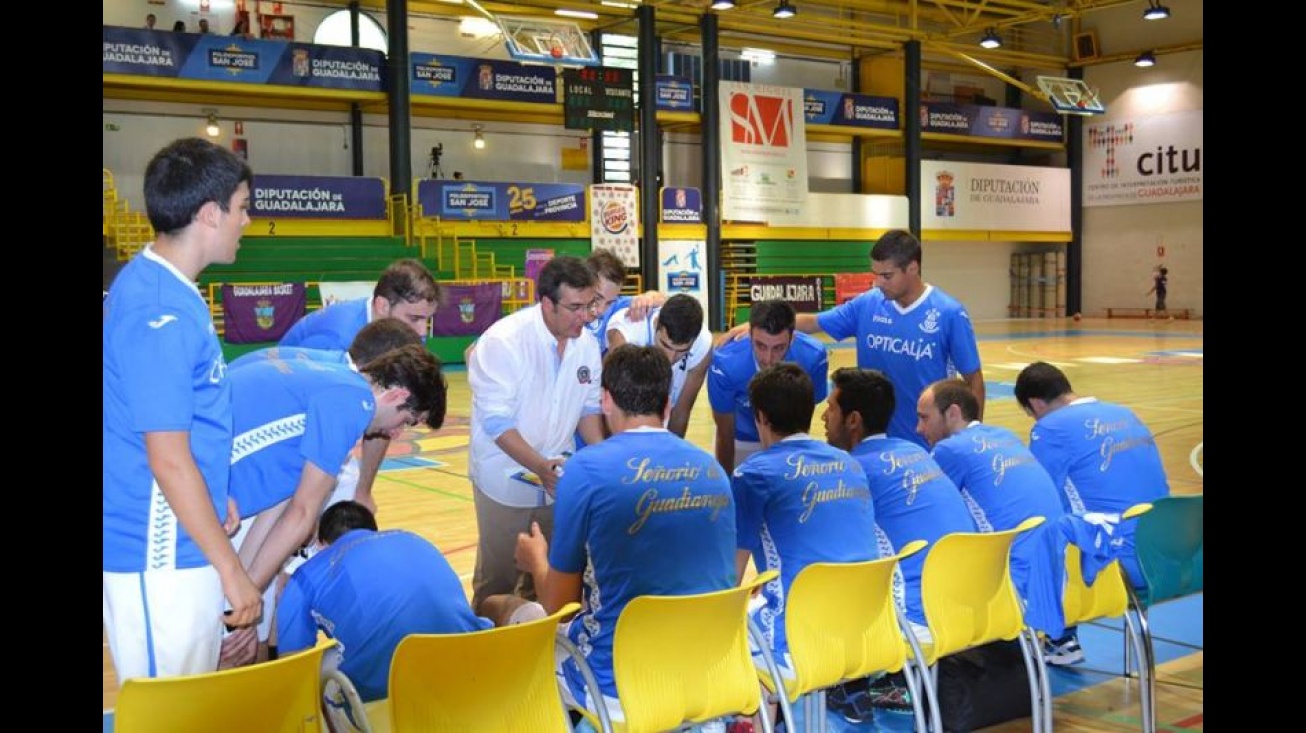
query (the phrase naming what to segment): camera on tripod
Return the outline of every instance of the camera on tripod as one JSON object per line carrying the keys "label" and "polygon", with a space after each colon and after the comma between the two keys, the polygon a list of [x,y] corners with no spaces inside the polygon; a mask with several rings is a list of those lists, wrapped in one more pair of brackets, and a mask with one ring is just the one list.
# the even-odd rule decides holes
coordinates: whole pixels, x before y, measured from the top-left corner
{"label": "camera on tripod", "polygon": [[441,163],[441,158],[443,150],[443,143],[438,143],[430,149],[429,170],[429,178],[434,179],[443,179],[443,174]]}

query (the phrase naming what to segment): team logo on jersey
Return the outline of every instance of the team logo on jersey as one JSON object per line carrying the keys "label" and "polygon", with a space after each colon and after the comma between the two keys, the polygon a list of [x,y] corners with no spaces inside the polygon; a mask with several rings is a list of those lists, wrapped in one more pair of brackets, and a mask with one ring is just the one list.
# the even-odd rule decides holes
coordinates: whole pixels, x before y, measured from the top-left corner
{"label": "team logo on jersey", "polygon": [[177,317],[170,314],[166,314],[155,320],[149,321],[148,324],[152,329],[159,329],[171,322],[177,321]]}
{"label": "team logo on jersey", "polygon": [[211,367],[208,381],[212,384],[218,384],[224,379],[227,370],[227,366],[223,357],[220,355],[214,359]]}
{"label": "team logo on jersey", "polygon": [[591,372],[588,366],[580,366],[577,371],[578,384],[591,384]]}
{"label": "team logo on jersey", "polygon": [[938,321],[941,314],[937,308],[931,308],[926,313],[923,322],[918,326],[923,332],[932,334],[937,332],[939,329]]}
{"label": "team logo on jersey", "polygon": [[890,325],[894,324],[892,318],[882,314],[877,313],[872,316],[872,321],[876,323],[882,323]]}

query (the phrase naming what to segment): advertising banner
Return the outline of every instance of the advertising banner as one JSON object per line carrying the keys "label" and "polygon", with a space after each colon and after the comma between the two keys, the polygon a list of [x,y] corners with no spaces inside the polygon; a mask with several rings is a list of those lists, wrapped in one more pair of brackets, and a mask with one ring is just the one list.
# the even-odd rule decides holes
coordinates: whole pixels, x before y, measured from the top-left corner
{"label": "advertising banner", "polygon": [[1083,206],[1129,205],[1203,200],[1203,176],[1201,162],[1203,131],[1203,111],[1196,110],[1131,120],[1120,120],[1090,124],[1086,122],[1083,127]]}
{"label": "advertising banner", "polygon": [[381,178],[323,176],[299,176],[255,174],[251,194],[250,218],[383,219],[387,217],[385,184]]}
{"label": "advertising banner", "polygon": [[223,285],[221,289],[225,329],[224,339],[227,343],[235,344],[277,342],[293,324],[304,315],[306,307],[306,289],[303,283],[285,283],[272,285]]}
{"label": "advertising banner", "polygon": [[681,111],[694,111],[696,107],[692,81],[687,77],[660,74],[655,77],[655,106],[656,110]]}
{"label": "advertising banner", "polygon": [[103,26],[103,73],[127,74],[186,79],[384,92],[385,56],[378,50],[269,40],[247,39],[238,36],[187,33]]}
{"label": "advertising banner", "polygon": [[560,221],[579,222],[585,220],[584,198],[585,190],[583,184],[556,183],[496,182],[424,179],[418,182],[417,198],[426,216],[437,216],[451,220],[524,221]]}
{"label": "advertising banner", "polygon": [[702,224],[702,199],[700,190],[692,187],[664,187],[661,191],[661,222],[666,223],[689,223]]}
{"label": "advertising banner", "polygon": [[872,288],[874,284],[874,275],[868,271],[861,273],[838,273],[834,274],[835,290],[835,305],[839,305],[852,299]]}
{"label": "advertising banner", "polygon": [[438,309],[432,321],[432,335],[439,336],[479,335],[500,317],[502,305],[502,287],[497,282],[471,285],[444,284],[443,288],[445,305]]}
{"label": "advertising banner", "polygon": [[708,299],[710,290],[706,275],[705,244],[703,240],[659,240],[659,272],[656,284],[651,284],[650,288],[660,290],[668,295],[687,293],[699,300],[706,315],[709,307]]}
{"label": "advertising banner", "polygon": [[753,303],[763,300],[785,300],[792,304],[796,312],[818,312],[824,309],[822,277],[818,275],[804,276],[776,276],[754,275],[750,277],[750,298]]}
{"label": "advertising banner", "polygon": [[627,267],[639,267],[638,207],[636,186],[628,184],[596,184],[589,187],[591,214],[591,246],[611,249]]}
{"label": "advertising banner", "polygon": [[928,160],[921,162],[922,228],[931,229],[1070,232],[1070,170],[1065,168],[1004,165]]}
{"label": "advertising banner", "polygon": [[553,67],[523,64],[513,61],[410,52],[410,94],[419,95],[558,104],[557,73]]}
{"label": "advertising banner", "polygon": [[806,123],[813,124],[862,127],[897,130],[899,126],[899,111],[898,100],[894,98],[812,89],[804,89],[804,110]]}
{"label": "advertising banner", "polygon": [[803,90],[799,88],[721,81],[719,89],[722,180],[722,218],[726,220],[780,224],[802,215],[808,192],[805,116],[803,112]]}
{"label": "advertising banner", "polygon": [[920,105],[921,132],[943,133],[977,137],[1012,139],[1064,143],[1064,116],[1052,111],[1040,111],[990,106],[930,102]]}

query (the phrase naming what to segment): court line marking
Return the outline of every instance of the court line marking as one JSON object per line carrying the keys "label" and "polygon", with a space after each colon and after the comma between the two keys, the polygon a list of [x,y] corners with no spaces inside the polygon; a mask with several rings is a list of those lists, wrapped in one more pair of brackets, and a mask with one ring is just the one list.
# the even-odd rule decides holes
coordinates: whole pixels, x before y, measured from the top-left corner
{"label": "court line marking", "polygon": [[1193,449],[1189,457],[1190,464],[1197,474],[1204,477],[1202,464],[1198,462],[1198,455],[1202,452],[1203,448],[1204,442],[1199,442]]}

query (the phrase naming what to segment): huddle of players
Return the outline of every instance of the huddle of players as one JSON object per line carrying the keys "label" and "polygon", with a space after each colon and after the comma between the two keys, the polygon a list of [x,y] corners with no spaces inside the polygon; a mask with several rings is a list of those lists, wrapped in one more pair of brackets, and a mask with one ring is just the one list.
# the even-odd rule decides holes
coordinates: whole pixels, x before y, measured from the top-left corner
{"label": "huddle of players", "polygon": [[[496,322],[469,352],[472,417],[471,469],[480,535],[472,606],[440,552],[412,532],[377,530],[369,490],[389,438],[409,424],[442,425],[446,404],[440,365],[417,338],[439,303],[439,289],[420,263],[400,262],[384,273],[372,298],[329,307],[301,320],[278,347],[226,364],[185,287],[209,261],[232,261],[248,203],[249,170],[206,147],[194,152],[174,143],[147,170],[147,207],[160,239],[124,269],[105,303],[105,622],[120,678],[212,671],[220,647],[228,663],[247,661],[248,629],[220,642],[218,609],[225,594],[233,627],[268,626],[270,604],[249,593],[267,591],[332,502],[318,529],[320,551],[291,576],[277,614],[282,652],[312,645],[318,628],[343,641],[343,668],[367,700],[385,696],[389,656],[404,634],[470,631],[582,602],[582,611],[565,626],[593,669],[614,720],[622,717],[611,673],[612,633],[624,603],[644,593],[696,593],[730,587],[743,577],[748,561],[781,574],[764,588],[756,619],[782,668],[789,669],[783,603],[795,575],[810,562],[873,560],[914,539],[935,540],[947,532],[1007,529],[1029,516],[1114,511],[1169,492],[1152,437],[1128,410],[1074,395],[1063,373],[1048,364],[1032,364],[1017,379],[1016,398],[1036,420],[1030,453],[1012,432],[981,423],[983,381],[969,319],[958,302],[920,279],[920,244],[907,232],[886,233],[870,252],[878,287],[825,313],[796,315],[784,301],[754,303],[749,323],[712,346],[699,303],[688,295],[618,298],[624,271],[610,253],[554,258],[541,273],[538,303]],[[160,434],[206,423],[216,426],[204,454],[211,519],[234,531],[234,508],[244,520],[235,541],[241,566],[196,537],[193,518],[157,455]],[[163,185],[170,159],[191,155],[228,172],[228,186],[191,211],[162,215]],[[189,421],[145,398],[156,359],[171,363],[193,356]],[[717,430],[713,456],[683,439],[689,413],[705,381]],[[836,370],[828,397],[825,349],[807,333],[820,330],[836,338],[857,335],[859,367]],[[923,552],[903,562],[899,606],[918,634],[928,634],[918,592]],[[1013,574],[1027,602],[1047,595],[1034,589],[1042,544],[1024,539],[1013,554]],[[563,661],[564,692],[575,704],[593,707],[573,662]],[[826,442],[808,435],[816,403],[824,398]],[[110,449],[134,441],[140,459],[111,462]],[[397,605],[381,608],[381,588],[406,590]],[[205,253],[193,259],[159,256],[189,246]],[[163,281],[176,296],[142,295]],[[361,440],[363,457],[355,471],[348,456]],[[200,594],[189,570],[205,570]],[[1127,526],[1114,539],[1128,548]]]}

